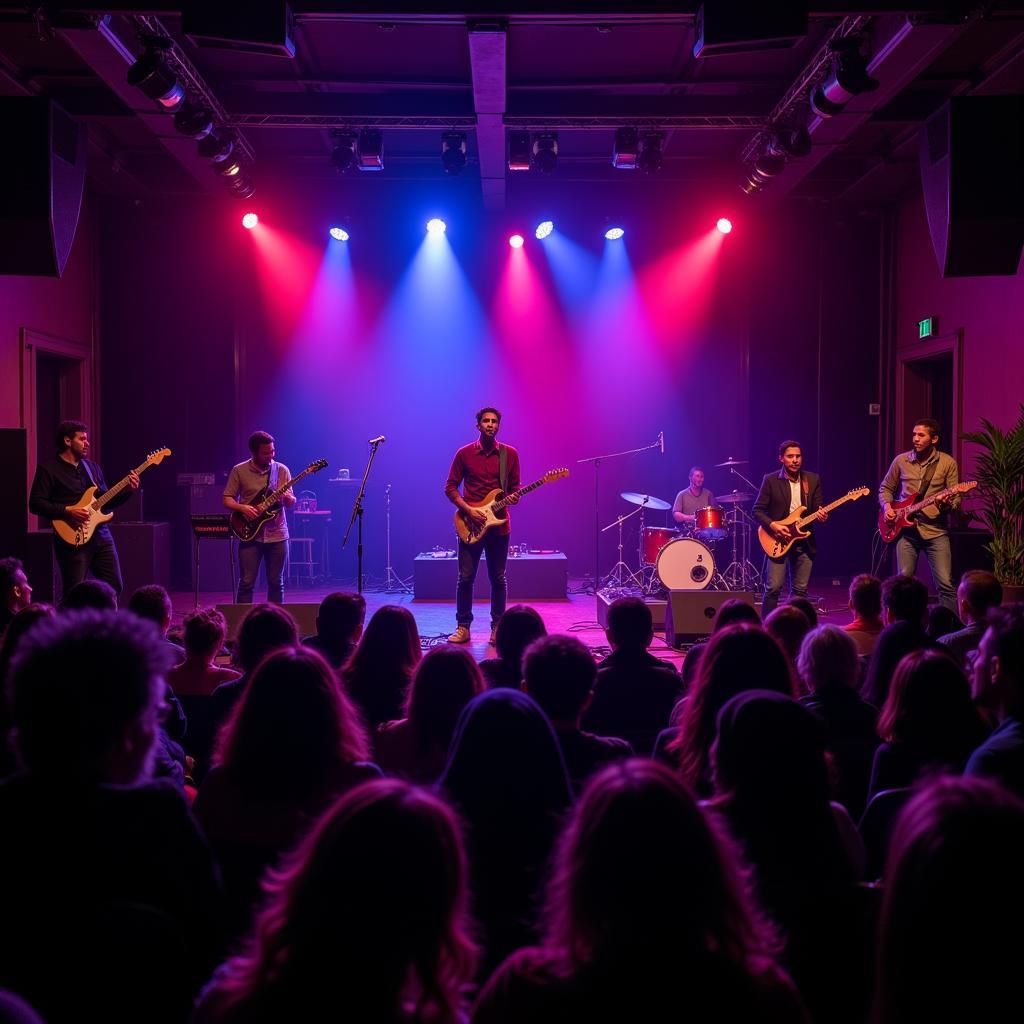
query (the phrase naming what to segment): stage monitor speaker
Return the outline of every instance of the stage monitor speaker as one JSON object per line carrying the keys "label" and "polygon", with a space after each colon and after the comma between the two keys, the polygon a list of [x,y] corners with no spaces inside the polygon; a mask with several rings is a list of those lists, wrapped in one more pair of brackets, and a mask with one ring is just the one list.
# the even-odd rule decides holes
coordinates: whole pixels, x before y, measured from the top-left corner
{"label": "stage monitor speaker", "polygon": [[121,602],[124,607],[133,593],[144,585],[157,584],[170,589],[170,524],[166,522],[122,522],[115,518],[109,525],[117,550],[124,587]]}
{"label": "stage monitor speaker", "polygon": [[0,274],[59,277],[64,270],[75,235],[80,213],[85,173],[87,130],[54,103],[43,97],[0,97],[0,122],[3,126],[6,153],[4,189],[0,189]]}
{"label": "stage monitor speaker", "polygon": [[665,610],[665,639],[670,646],[675,647],[700,640],[710,634],[719,608],[727,600],[738,599],[754,607],[754,593],[750,591],[703,591],[671,590]]}
{"label": "stage monitor speaker", "polygon": [[[289,613],[296,623],[300,638],[316,633],[316,620],[319,608],[319,603],[286,603],[278,607]],[[253,604],[219,604],[215,607],[224,615],[228,626],[227,639],[232,642],[237,638],[237,634],[243,619],[254,606]]]}
{"label": "stage monitor speaker", "polygon": [[27,556],[26,539],[28,531],[28,494],[29,490],[27,452],[27,431],[22,428],[0,428],[0,464],[3,468],[5,499],[0,505],[0,557],[15,555],[23,558]]}
{"label": "stage monitor speaker", "polygon": [[1014,95],[953,97],[925,122],[918,139],[923,192],[931,239],[943,277],[1016,275],[1024,247],[1024,191],[1021,187],[1021,168],[1024,164],[1024,96]]}
{"label": "stage monitor speaker", "polygon": [[790,47],[808,33],[808,4],[802,1],[783,4],[753,4],[746,0],[708,0],[697,9],[693,54],[696,58]]}

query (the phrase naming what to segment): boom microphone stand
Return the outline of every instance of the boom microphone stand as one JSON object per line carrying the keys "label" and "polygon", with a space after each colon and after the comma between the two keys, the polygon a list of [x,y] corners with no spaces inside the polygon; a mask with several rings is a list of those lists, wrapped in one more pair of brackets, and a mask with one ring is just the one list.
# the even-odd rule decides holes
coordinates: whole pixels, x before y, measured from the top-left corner
{"label": "boom microphone stand", "polygon": [[346,547],[353,523],[358,519],[357,542],[357,592],[361,594],[363,589],[363,507],[362,502],[370,470],[380,444],[384,442],[384,435],[368,441],[371,448],[361,484],[354,503],[351,517],[342,542],[342,548]]}

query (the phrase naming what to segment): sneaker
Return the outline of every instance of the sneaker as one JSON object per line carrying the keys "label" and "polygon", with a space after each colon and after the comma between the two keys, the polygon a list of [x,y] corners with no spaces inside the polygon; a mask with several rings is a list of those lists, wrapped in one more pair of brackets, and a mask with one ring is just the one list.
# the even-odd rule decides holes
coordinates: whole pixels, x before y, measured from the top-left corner
{"label": "sneaker", "polygon": [[459,625],[454,633],[449,636],[448,642],[455,644],[464,644],[470,642],[471,636],[469,628],[464,625]]}
{"label": "sneaker", "polygon": [[489,641],[488,640],[489,646],[496,646],[496,628],[492,628],[490,632]]}

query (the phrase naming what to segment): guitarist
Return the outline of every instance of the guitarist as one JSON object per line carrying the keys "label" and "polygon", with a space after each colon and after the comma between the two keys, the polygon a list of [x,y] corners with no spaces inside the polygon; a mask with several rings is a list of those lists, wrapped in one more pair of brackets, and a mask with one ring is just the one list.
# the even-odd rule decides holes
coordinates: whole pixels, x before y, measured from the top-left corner
{"label": "guitarist", "polygon": [[[238,548],[239,579],[236,602],[240,604],[252,603],[254,587],[261,561],[265,562],[269,603],[282,604],[284,597],[284,571],[289,537],[284,508],[294,506],[297,500],[290,487],[282,496],[282,504],[251,541],[240,541]],[[276,451],[274,438],[266,431],[256,431],[248,439],[251,458],[232,467],[223,494],[225,508],[241,513],[248,522],[259,517],[255,506],[262,492],[275,490],[292,479],[289,468],[275,460]]]}
{"label": "guitarist", "polygon": [[[494,407],[484,407],[476,413],[476,424],[480,439],[458,449],[452,462],[445,487],[445,496],[467,516],[484,521],[484,513],[473,508],[470,503],[480,503],[496,487],[508,494],[520,487],[520,465],[517,449],[496,440],[502,414]],[[505,573],[509,547],[510,523],[489,528],[482,540],[474,544],[458,541],[457,630],[448,638],[451,643],[468,643],[471,638],[473,588],[481,556],[486,551],[487,567],[491,590],[491,630],[489,644],[494,645],[497,623],[506,608],[507,586]]]}
{"label": "guitarist", "polygon": [[[892,503],[917,495],[915,501],[923,500],[929,496],[959,483],[958,465],[951,455],[937,450],[941,427],[936,419],[924,418],[913,425],[911,450],[900,454],[894,459],[879,488],[879,501],[888,521],[896,520],[897,512],[892,507]],[[958,493],[949,500],[938,502],[917,514],[913,528],[903,530],[896,542],[896,556],[900,575],[914,576],[920,552],[926,553],[941,605],[956,613],[956,590],[953,584],[950,542],[947,525],[947,511],[960,505],[961,497]]]}
{"label": "guitarist", "polygon": [[[90,486],[97,486],[96,496],[100,498],[108,488],[98,463],[87,458],[90,447],[87,425],[81,421],[69,420],[59,424],[55,437],[57,452],[56,457],[37,466],[30,494],[29,508],[33,514],[51,520],[63,519],[73,526],[79,526],[90,517],[85,509],[72,509]],[[66,543],[54,532],[54,551],[62,581],[62,593],[65,598],[71,588],[86,578],[87,573],[109,584],[118,596],[124,588],[116,548],[108,525],[102,524],[85,544],[77,546]],[[133,471],[128,475],[129,486],[109,502],[107,508],[112,509],[124,504],[139,487],[139,476]]]}
{"label": "guitarist", "polygon": [[[788,542],[794,535],[793,527],[780,522],[802,505],[807,509],[805,515],[817,511],[823,505],[820,479],[817,474],[802,469],[802,447],[796,440],[785,440],[778,448],[781,470],[765,474],[752,513],[762,527],[780,540]],[[792,596],[806,597],[816,548],[811,525],[811,536],[797,542],[780,558],[766,557],[765,586],[762,605],[762,617],[766,618],[777,606],[788,568],[790,573]],[[818,521],[828,519],[825,512]]]}

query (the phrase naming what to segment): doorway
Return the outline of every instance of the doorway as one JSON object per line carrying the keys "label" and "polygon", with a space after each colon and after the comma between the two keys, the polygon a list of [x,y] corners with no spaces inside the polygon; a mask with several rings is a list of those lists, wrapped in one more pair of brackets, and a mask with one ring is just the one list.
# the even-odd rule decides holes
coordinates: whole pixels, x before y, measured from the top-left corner
{"label": "doorway", "polygon": [[934,418],[940,423],[940,448],[960,461],[961,398],[960,376],[961,372],[962,331],[908,347],[900,352],[897,369],[897,404],[895,450],[900,451],[909,447],[911,429],[920,417]]}

